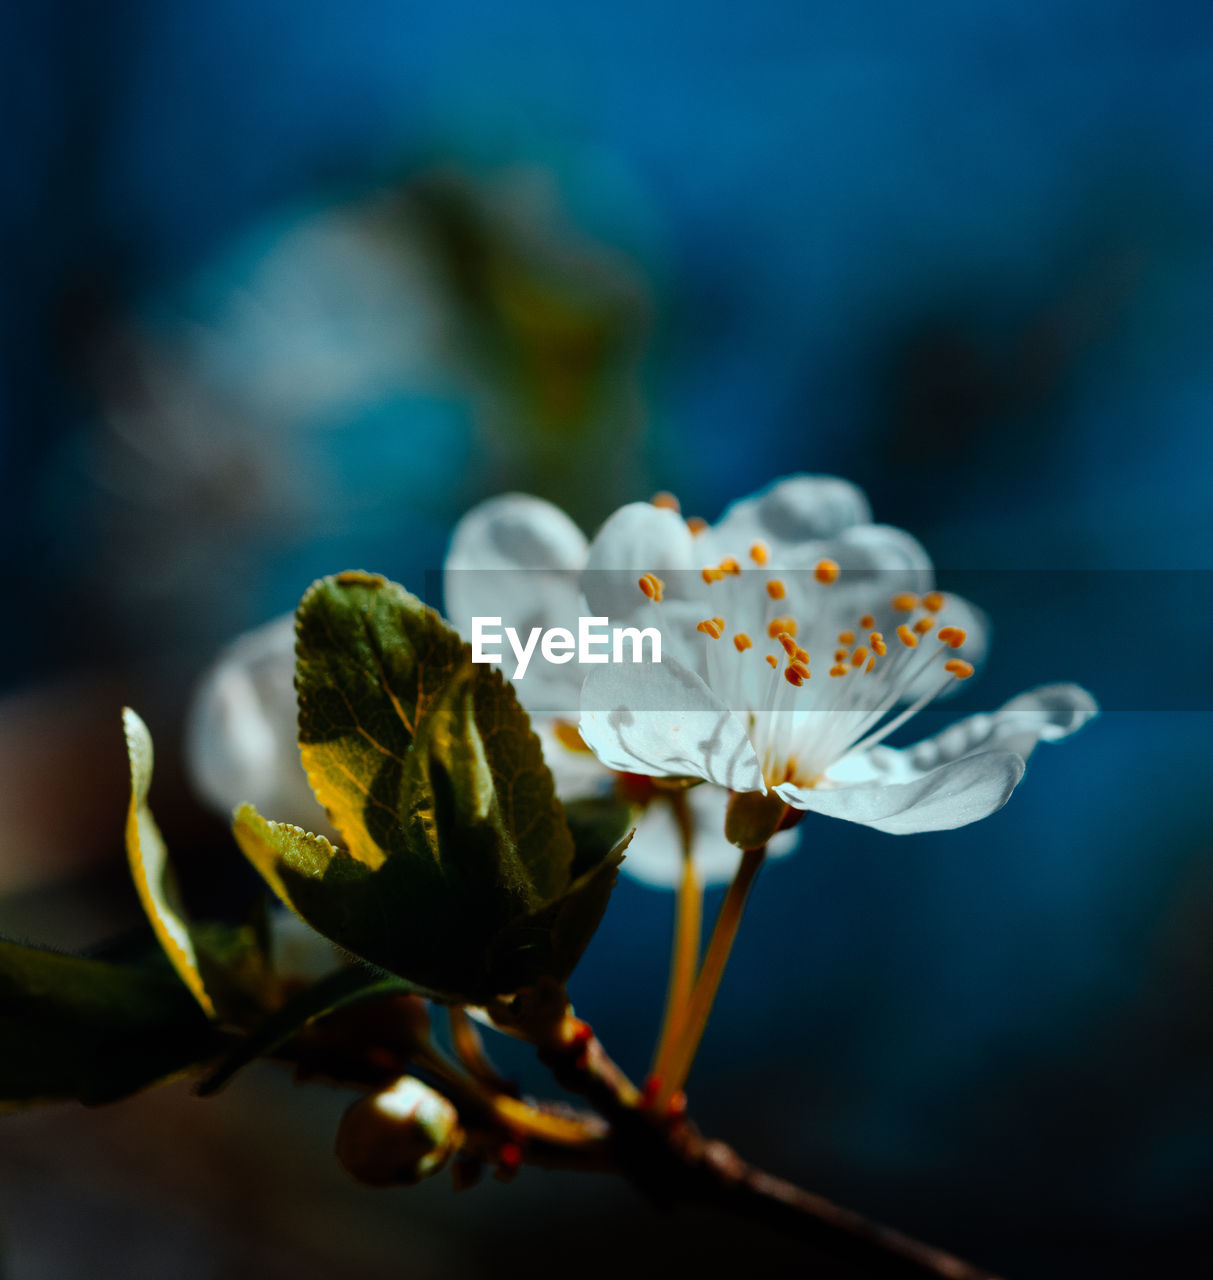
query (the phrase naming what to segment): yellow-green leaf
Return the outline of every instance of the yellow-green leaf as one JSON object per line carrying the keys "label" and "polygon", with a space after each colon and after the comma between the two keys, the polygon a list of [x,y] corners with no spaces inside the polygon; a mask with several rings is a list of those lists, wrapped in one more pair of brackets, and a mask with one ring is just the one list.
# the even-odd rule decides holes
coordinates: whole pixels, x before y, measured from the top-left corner
{"label": "yellow-green leaf", "polygon": [[177,973],[208,1017],[216,1017],[215,1005],[203,982],[197,953],[176,877],[169,860],[168,851],[148,804],[154,761],[152,738],[145,723],[131,708],[124,708],[123,721],[130,765],[131,791],[126,824],[126,845],[131,873],[141,902],[158,940]]}

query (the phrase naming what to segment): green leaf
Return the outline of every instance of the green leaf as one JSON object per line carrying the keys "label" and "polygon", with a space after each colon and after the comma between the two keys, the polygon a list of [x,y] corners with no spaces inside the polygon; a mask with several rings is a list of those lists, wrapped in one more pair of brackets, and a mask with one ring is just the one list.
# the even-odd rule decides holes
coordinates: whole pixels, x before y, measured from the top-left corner
{"label": "green leaf", "polygon": [[[374,869],[392,855],[438,857],[423,829],[433,802],[416,794],[420,774],[409,754],[419,733],[427,729],[428,752],[446,776],[451,801],[470,823],[493,826],[510,848],[507,856],[526,883],[514,882],[516,892],[546,899],[567,883],[573,846],[540,746],[512,690],[493,667],[471,664],[469,649],[440,617],[401,587],[375,575],[351,572],[320,580],[307,591],[297,611],[297,685],[301,755],[312,786],[353,858]],[[464,702],[455,706],[448,687],[457,675],[465,682]],[[439,724],[433,714],[440,695],[445,699]]]}
{"label": "green leaf", "polygon": [[152,740],[146,725],[133,709],[124,708],[123,720],[131,774],[131,792],[126,825],[126,844],[131,872],[140,900],[164,951],[179,976],[205,1013],[212,1018],[216,1016],[215,1004],[202,979],[197,952],[175,874],[169,860],[168,851],[148,804],[154,759]]}
{"label": "green leaf", "polygon": [[374,575],[354,571],[318,581],[305,595],[297,614],[297,680],[301,752],[311,783],[342,837],[344,847],[241,807],[234,828],[238,844],[278,895],[309,924],[354,955],[404,978],[434,999],[480,1004],[543,979],[563,981],[598,923],[616,873],[627,809],[616,805],[576,808],[572,832],[528,718],[499,672],[471,662],[468,648],[441,619],[402,588]]}
{"label": "green leaf", "polygon": [[568,979],[601,921],[617,878],[618,870],[633,832],[628,832],[625,838],[609,850],[601,860],[572,882],[566,891],[551,903],[510,923],[494,941],[490,951],[490,966],[503,980],[502,991],[513,991],[544,978],[552,978],[562,983]]}
{"label": "green leaf", "polygon": [[167,966],[121,965],[0,941],[0,1108],[73,1098],[91,1105],[116,1100],[210,1058],[226,1043],[209,1022],[196,1001]]}
{"label": "green leaf", "polygon": [[254,926],[232,926],[218,923],[196,924],[187,913],[167,848],[148,804],[154,761],[151,733],[137,713],[127,707],[122,713],[130,765],[131,793],[126,826],[126,843],[130,869],[140,900],[162,949],[183,983],[208,1017],[243,1023],[275,999],[275,983],[268,969],[263,943]]}
{"label": "green leaf", "polygon": [[309,1025],[320,1019],[356,1003],[391,995],[407,994],[413,991],[412,984],[362,965],[351,965],[334,972],[297,992],[239,1042],[235,1048],[199,1086],[197,1091],[200,1096],[209,1096],[223,1087],[243,1068],[258,1058],[268,1056],[297,1036]]}

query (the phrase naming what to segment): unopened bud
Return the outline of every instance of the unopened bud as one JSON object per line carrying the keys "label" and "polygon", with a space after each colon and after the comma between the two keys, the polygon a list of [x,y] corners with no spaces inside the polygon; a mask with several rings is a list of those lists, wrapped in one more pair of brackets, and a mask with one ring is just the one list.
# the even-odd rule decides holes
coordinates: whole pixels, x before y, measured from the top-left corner
{"label": "unopened bud", "polygon": [[463,1139],[457,1111],[447,1099],[413,1077],[404,1076],[382,1092],[359,1099],[343,1115],[337,1135],[336,1152],[339,1161],[354,1178],[374,1187],[415,1183],[439,1171]]}

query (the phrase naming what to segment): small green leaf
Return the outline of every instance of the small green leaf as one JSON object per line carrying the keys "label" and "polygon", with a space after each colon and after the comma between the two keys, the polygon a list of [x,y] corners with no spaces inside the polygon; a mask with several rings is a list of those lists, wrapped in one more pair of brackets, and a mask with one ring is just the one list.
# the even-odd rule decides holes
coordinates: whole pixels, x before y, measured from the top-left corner
{"label": "small green leaf", "polygon": [[91,1105],[116,1100],[213,1057],[226,1043],[176,976],[161,960],[154,966],[121,965],[0,941],[0,1108],[73,1098]]}
{"label": "small green leaf", "polygon": [[209,1096],[223,1087],[243,1068],[258,1058],[268,1056],[297,1036],[309,1025],[320,1019],[356,1003],[389,995],[409,994],[413,989],[409,983],[363,965],[351,965],[336,971],[297,992],[239,1042],[213,1073],[200,1084],[197,1091],[200,1096]]}
{"label": "small green leaf", "polygon": [[594,868],[619,847],[632,823],[633,815],[631,806],[613,795],[580,798],[565,802],[565,811],[575,850],[572,871],[573,876],[577,877]]}
{"label": "small green leaf", "polygon": [[[300,830],[264,819],[247,805],[238,812],[234,831],[242,849],[279,896],[314,928],[362,959],[404,978],[438,999],[478,1003],[513,990],[515,982],[551,975],[535,957],[563,955],[567,949],[531,937],[568,917],[557,905],[588,891],[574,885],[575,845],[538,742],[511,686],[494,669],[471,663],[468,648],[439,617],[396,584],[365,573],[345,573],[313,584],[297,611],[297,675],[301,752],[311,783],[342,837],[342,848]],[[590,861],[597,865],[608,851],[601,847]]]}
{"label": "small green leaf", "polygon": [[[450,798],[466,820],[494,824],[536,897],[548,898],[567,882],[573,845],[538,741],[511,688],[492,667],[471,664],[469,648],[439,616],[398,585],[375,575],[350,572],[319,580],[306,592],[297,612],[297,683],[301,756],[312,786],[353,858],[374,869],[392,855],[421,856],[417,837],[427,818],[418,806],[416,761],[409,754],[440,696],[445,697],[445,723],[428,725],[429,754],[439,760],[451,788]],[[448,686],[457,675],[465,681],[467,705],[454,706]]]}
{"label": "small green leaf", "polygon": [[573,881],[562,895],[538,910],[510,923],[494,941],[490,954],[490,967],[503,978],[503,991],[513,991],[548,977],[562,983],[568,979],[601,921],[617,878],[618,869],[633,833],[629,833],[592,867]]}
{"label": "small green leaf", "polygon": [[178,975],[208,1017],[243,1023],[276,998],[275,981],[268,969],[263,943],[254,927],[194,923],[185,907],[167,848],[148,805],[154,758],[151,734],[137,713],[126,707],[123,718],[130,765],[131,793],[126,826],[126,843],[131,873],[142,905],[163,950]]}
{"label": "small green leaf", "polygon": [[154,759],[151,735],[142,719],[131,708],[124,708],[123,720],[130,764],[131,792],[126,825],[126,843],[131,872],[140,900],[164,951],[181,979],[208,1017],[216,1017],[215,1005],[202,980],[197,953],[175,874],[169,861],[168,851],[148,804]]}

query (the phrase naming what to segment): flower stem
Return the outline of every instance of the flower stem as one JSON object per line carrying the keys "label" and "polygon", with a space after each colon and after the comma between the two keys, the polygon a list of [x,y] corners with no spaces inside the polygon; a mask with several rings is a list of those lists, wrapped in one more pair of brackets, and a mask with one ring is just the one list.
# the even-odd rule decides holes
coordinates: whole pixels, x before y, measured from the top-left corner
{"label": "flower stem", "polygon": [[703,1035],[743,913],[748,894],[764,858],[764,847],[743,852],[739,866],[721,907],[700,973],[692,991],[675,1045],[669,1055],[667,1068],[662,1075],[654,1104],[657,1110],[664,1110],[686,1081]]}
{"label": "flower stem", "polygon": [[693,857],[694,828],[685,793],[674,793],[670,798],[681,839],[682,871],[677,898],[673,948],[664,1017],[651,1071],[652,1078],[660,1081],[669,1065],[669,1059],[684,1023],[699,956],[701,933],[703,889],[696,872]]}

